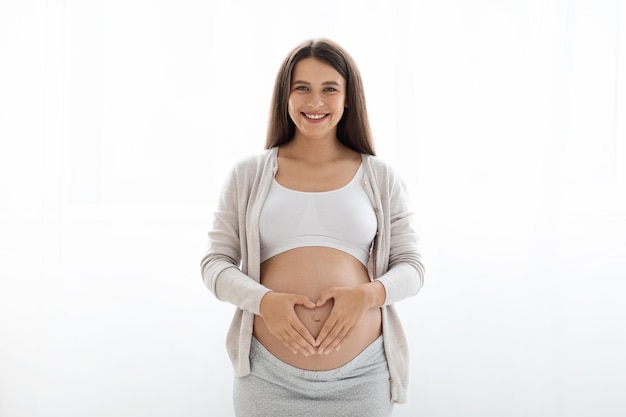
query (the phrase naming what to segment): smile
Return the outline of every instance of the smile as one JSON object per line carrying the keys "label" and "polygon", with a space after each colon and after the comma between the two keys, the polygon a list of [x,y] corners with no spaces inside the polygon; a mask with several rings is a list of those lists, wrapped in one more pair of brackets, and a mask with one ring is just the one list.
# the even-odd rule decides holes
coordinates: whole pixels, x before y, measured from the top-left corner
{"label": "smile", "polygon": [[302,113],[304,114],[306,118],[313,120],[319,120],[329,115],[327,114],[312,114]]}

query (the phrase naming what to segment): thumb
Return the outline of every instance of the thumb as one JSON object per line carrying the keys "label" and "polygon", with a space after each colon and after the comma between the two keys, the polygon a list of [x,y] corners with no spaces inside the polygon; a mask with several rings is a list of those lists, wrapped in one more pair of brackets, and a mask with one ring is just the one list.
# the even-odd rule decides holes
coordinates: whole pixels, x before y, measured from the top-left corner
{"label": "thumb", "polygon": [[298,296],[296,300],[295,299],[295,304],[301,305],[307,308],[312,309],[316,307],[315,303],[313,303],[308,297],[301,295],[303,296]]}
{"label": "thumb", "polygon": [[329,299],[333,298],[333,295],[332,290],[327,290],[322,293],[316,304],[317,307],[320,307],[324,305]]}

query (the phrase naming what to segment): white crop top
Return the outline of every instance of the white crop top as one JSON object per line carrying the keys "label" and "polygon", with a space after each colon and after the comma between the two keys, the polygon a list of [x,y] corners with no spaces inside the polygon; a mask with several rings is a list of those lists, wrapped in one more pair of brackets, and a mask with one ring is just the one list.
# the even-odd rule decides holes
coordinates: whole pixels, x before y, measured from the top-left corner
{"label": "white crop top", "polygon": [[293,190],[283,187],[274,179],[260,214],[260,230],[261,262],[281,253],[298,247],[319,246],[334,248],[345,252],[353,256],[367,267],[370,246],[377,230],[377,220],[371,203],[360,183],[363,176],[362,164],[350,183],[338,189],[324,192],[306,192]]}

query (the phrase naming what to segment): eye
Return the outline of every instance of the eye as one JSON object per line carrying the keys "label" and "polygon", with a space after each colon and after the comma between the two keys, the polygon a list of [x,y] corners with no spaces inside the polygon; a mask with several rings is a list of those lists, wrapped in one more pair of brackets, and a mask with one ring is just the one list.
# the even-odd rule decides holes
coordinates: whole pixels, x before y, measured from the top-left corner
{"label": "eye", "polygon": [[293,90],[296,91],[308,91],[308,88],[306,86],[302,85],[297,85],[299,86],[295,86]]}
{"label": "eye", "polygon": [[333,87],[327,87],[323,90],[326,92],[331,92],[329,93],[335,92],[338,90]]}

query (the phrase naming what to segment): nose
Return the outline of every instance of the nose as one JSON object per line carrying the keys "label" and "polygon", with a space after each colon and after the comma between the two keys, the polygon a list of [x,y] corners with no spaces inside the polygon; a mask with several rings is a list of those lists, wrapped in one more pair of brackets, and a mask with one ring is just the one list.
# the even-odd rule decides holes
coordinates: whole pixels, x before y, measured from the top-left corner
{"label": "nose", "polygon": [[314,108],[318,107],[322,107],[324,106],[324,102],[322,97],[321,94],[317,93],[311,93],[311,94],[307,103],[308,106]]}

